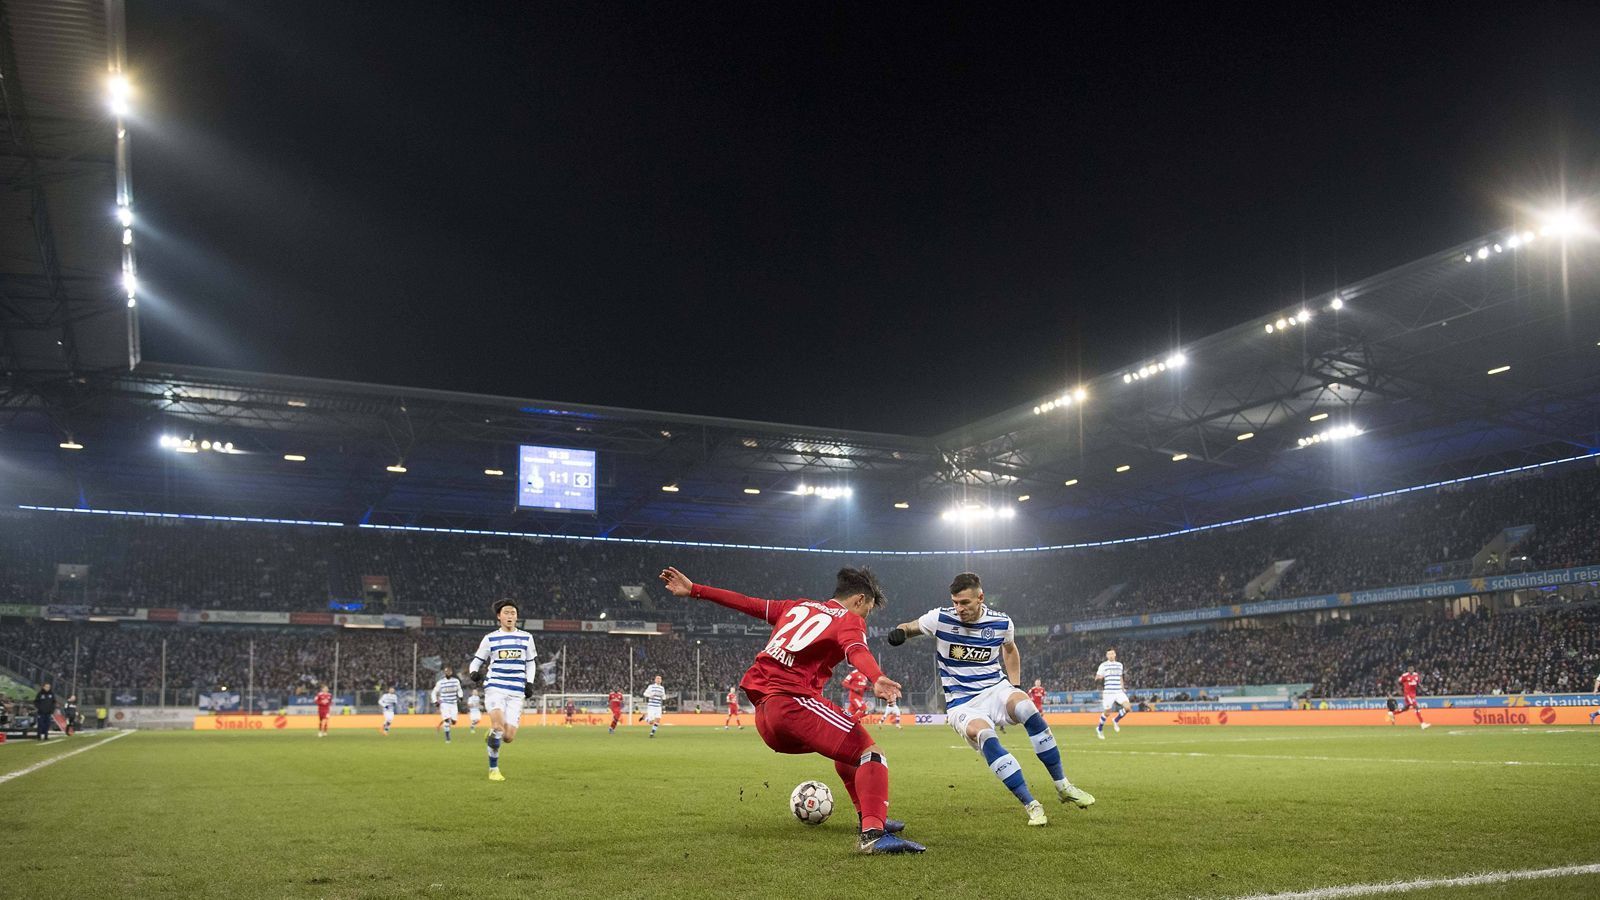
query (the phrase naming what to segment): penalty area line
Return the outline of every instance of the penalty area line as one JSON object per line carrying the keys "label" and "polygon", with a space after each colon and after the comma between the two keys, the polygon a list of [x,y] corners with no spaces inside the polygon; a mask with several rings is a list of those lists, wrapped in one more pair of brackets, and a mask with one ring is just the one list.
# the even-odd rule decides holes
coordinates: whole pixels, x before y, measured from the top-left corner
{"label": "penalty area line", "polygon": [[1423,879],[1403,882],[1391,882],[1330,887],[1294,892],[1248,895],[1233,900],[1334,900],[1340,898],[1399,893],[1442,887],[1470,886],[1586,875],[1600,875],[1600,864],[1588,864],[1552,868],[1495,872],[1450,878]]}
{"label": "penalty area line", "polygon": [[42,760],[17,771],[0,775],[0,784],[7,782],[38,770],[67,758],[80,754],[112,742],[134,732],[130,731],[118,731],[111,736],[82,747]]}

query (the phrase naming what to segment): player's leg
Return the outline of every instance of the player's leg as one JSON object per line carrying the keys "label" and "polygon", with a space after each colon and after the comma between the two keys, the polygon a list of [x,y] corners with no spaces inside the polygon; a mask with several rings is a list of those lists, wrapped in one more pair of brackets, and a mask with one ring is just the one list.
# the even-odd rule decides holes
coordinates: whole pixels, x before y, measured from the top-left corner
{"label": "player's leg", "polygon": [[1114,731],[1120,733],[1120,721],[1131,712],[1131,707],[1124,696],[1118,699],[1118,711],[1112,721]]}
{"label": "player's leg", "polygon": [[836,706],[818,698],[780,696],[767,699],[758,707],[756,718],[757,729],[771,748],[779,752],[796,753],[815,752],[832,759],[858,813],[860,828],[858,851],[870,854],[888,854],[921,852],[926,848],[897,835],[905,824],[887,819],[889,796],[887,759],[860,722],[853,722]]}
{"label": "player's leg", "polygon": [[995,713],[983,708],[989,691],[970,699],[950,713],[949,723],[984,760],[997,779],[1028,809],[1030,824],[1046,824],[1042,808],[1031,794],[1019,762],[1000,743],[994,725]]}
{"label": "player's leg", "polygon": [[1006,713],[1011,721],[1023,725],[1028,734],[1036,756],[1048,771],[1061,803],[1072,802],[1080,808],[1086,808],[1096,802],[1094,797],[1071,783],[1065,775],[1059,747],[1044,717],[1027,694],[1019,690],[1013,690],[1006,700]]}
{"label": "player's leg", "polygon": [[1109,715],[1110,711],[1114,705],[1114,701],[1108,697],[1104,697],[1102,701],[1102,711],[1096,729],[1096,734],[1098,739],[1104,740],[1104,736],[1103,731]]}
{"label": "player's leg", "polygon": [[488,755],[489,779],[494,780],[504,780],[498,769],[498,762],[504,731],[504,697],[485,691],[485,701],[490,723],[486,740]]}

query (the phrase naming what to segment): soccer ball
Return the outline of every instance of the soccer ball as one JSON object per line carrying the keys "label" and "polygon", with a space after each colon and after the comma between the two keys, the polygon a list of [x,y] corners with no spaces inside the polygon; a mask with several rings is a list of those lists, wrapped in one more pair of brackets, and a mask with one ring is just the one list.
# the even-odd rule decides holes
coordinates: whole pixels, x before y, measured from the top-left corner
{"label": "soccer ball", "polygon": [[798,785],[791,794],[791,809],[797,819],[807,825],[820,825],[828,819],[833,810],[834,802],[831,790],[827,785],[819,781],[809,780]]}

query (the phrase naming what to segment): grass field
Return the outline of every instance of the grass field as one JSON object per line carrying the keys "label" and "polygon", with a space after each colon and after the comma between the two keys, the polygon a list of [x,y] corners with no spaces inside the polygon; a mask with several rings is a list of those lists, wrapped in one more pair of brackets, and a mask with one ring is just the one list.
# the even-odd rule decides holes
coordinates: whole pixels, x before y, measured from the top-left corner
{"label": "grass field", "polygon": [[[528,728],[502,755],[506,783],[487,782],[481,732],[446,745],[429,730],[374,734],[136,732],[0,784],[7,864],[0,880],[8,897],[64,896],[73,883],[116,895],[266,897],[490,897],[513,896],[686,897],[1228,897],[1362,883],[1600,863],[1600,729],[1138,728],[1096,742],[1088,729],[1059,729],[1071,778],[1096,794],[1100,803],[1083,812],[1046,799],[1052,825],[1036,830],[976,755],[944,727],[924,726],[879,733],[891,769],[892,814],[910,822],[906,834],[930,846],[925,856],[866,858],[852,854],[855,817],[829,762],[770,753],[754,733],[672,727],[651,741],[636,727],[611,737],[599,729]],[[1600,874],[1498,885],[1437,888],[1405,894],[1409,898],[1597,897]],[[786,810],[790,788],[809,777],[830,783],[842,807],[821,827],[800,826]],[[82,735],[42,747],[30,741],[0,745],[0,776],[106,739]],[[1042,794],[1049,781],[1015,728],[1005,738]]]}

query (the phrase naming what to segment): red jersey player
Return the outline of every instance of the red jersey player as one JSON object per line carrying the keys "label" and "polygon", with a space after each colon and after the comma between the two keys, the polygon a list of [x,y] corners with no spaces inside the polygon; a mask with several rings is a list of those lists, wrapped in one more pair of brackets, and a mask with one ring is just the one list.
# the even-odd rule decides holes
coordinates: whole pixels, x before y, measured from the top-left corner
{"label": "red jersey player", "polygon": [[326,736],[329,726],[329,719],[333,698],[326,684],[319,685],[319,691],[314,697],[319,719],[318,726],[318,738]]}
{"label": "red jersey player", "polygon": [[1046,692],[1039,679],[1035,679],[1032,686],[1027,692],[1031,701],[1033,702],[1037,710],[1043,712],[1045,708],[1045,702]]}
{"label": "red jersey player", "polygon": [[847,715],[854,721],[863,721],[867,712],[867,706],[863,695],[870,685],[866,676],[859,670],[854,670],[842,680],[848,696]]}
{"label": "red jersey player", "polygon": [[1402,714],[1409,710],[1414,712],[1423,730],[1430,726],[1423,720],[1420,707],[1417,701],[1417,692],[1420,681],[1420,676],[1416,671],[1408,669],[1398,679],[1402,692],[1403,699],[1401,707],[1396,714]]}
{"label": "red jersey player", "polygon": [[577,712],[577,708],[575,702],[569,699],[566,704],[564,709],[565,717],[565,727],[572,728],[573,719]]}
{"label": "red jersey player", "polygon": [[724,730],[728,730],[730,722],[737,725],[739,730],[743,730],[741,714],[736,686],[730,686],[726,699],[728,708],[727,715],[725,719]]}
{"label": "red jersey player", "polygon": [[668,566],[659,576],[672,595],[708,600],[773,624],[773,633],[739,684],[756,706],[755,725],[764,742],[777,753],[816,753],[832,759],[860,818],[859,852],[873,854],[924,852],[924,846],[898,836],[905,823],[887,819],[888,773],[884,754],[859,722],[853,722],[820,694],[837,664],[846,658],[873,682],[875,694],[889,700],[897,699],[902,687],[882,673],[866,644],[864,617],[883,604],[884,597],[870,571],[848,568],[839,570],[832,600],[768,600],[696,584],[678,570]]}
{"label": "red jersey player", "polygon": [[622,710],[623,694],[619,691],[614,690],[608,694],[608,703],[612,716],[612,720],[608,733],[613,733],[619,722],[622,714]]}

